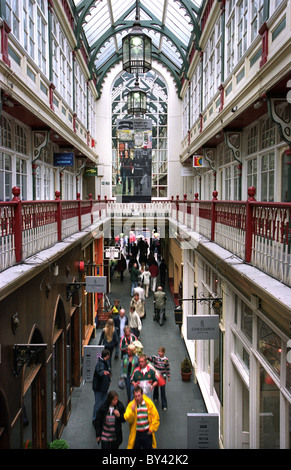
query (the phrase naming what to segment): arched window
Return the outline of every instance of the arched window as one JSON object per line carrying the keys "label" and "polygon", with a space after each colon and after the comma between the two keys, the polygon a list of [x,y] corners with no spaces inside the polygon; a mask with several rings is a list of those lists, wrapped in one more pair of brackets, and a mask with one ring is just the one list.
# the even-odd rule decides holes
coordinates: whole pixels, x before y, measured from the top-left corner
{"label": "arched window", "polygon": [[[139,85],[147,94],[148,109],[144,117],[152,120],[152,197],[167,197],[168,187],[167,173],[168,171],[168,145],[167,124],[168,94],[166,85],[162,76],[152,70],[146,74],[139,77]],[[117,119],[132,117],[127,114],[126,95],[134,86],[135,78],[134,76],[123,71],[117,78],[113,85],[111,98],[112,102],[112,196],[118,195],[118,186],[120,183],[120,170],[117,166],[117,144],[116,123]]]}

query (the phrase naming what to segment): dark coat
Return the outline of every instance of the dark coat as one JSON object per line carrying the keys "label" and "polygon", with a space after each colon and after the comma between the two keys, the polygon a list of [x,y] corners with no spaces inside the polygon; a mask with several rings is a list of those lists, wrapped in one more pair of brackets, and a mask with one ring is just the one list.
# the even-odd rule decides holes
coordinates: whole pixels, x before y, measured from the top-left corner
{"label": "dark coat", "polygon": [[108,390],[110,383],[110,374],[105,374],[104,371],[108,371],[109,373],[109,365],[107,361],[106,361],[101,357],[99,357],[96,364],[94,372],[92,387],[94,392],[98,391],[105,392]]}
{"label": "dark coat", "polygon": [[[94,422],[96,433],[96,438],[101,437],[102,431],[106,416],[108,412],[109,408],[109,404],[107,399],[99,408],[96,414],[96,419]],[[118,447],[122,442],[123,438],[122,431],[122,423],[125,422],[124,417],[125,408],[122,403],[118,401],[115,407],[120,413],[120,417],[115,419],[115,429],[117,440]]]}
{"label": "dark coat", "polygon": [[[117,333],[119,340],[120,338],[120,319],[119,315],[113,319],[115,328],[115,330]],[[128,318],[125,314],[125,326],[128,325]]]}

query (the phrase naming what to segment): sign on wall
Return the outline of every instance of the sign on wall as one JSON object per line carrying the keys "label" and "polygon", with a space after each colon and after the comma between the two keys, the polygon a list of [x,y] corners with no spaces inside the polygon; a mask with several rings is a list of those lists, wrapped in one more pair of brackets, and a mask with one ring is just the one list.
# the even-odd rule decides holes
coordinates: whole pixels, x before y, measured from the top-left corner
{"label": "sign on wall", "polygon": [[200,413],[187,413],[187,449],[219,449],[219,419],[218,414]]}
{"label": "sign on wall", "polygon": [[83,371],[83,377],[86,382],[92,382],[95,368],[97,361],[98,357],[101,357],[102,351],[104,347],[104,345],[84,345]]}
{"label": "sign on wall", "polygon": [[118,119],[116,126],[118,143],[117,162],[117,175],[116,194],[117,200],[119,199],[123,202],[150,202],[152,189],[151,187],[152,161],[152,122],[148,119],[137,118],[133,119]]}

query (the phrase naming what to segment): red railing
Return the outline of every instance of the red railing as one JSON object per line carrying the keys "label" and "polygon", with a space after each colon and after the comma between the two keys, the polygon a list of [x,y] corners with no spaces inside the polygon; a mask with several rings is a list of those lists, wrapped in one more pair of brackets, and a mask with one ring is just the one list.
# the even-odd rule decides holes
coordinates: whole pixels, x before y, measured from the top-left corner
{"label": "red railing", "polygon": [[30,256],[89,226],[94,222],[109,217],[116,219],[134,217],[159,217],[159,223],[169,216],[177,225],[178,231],[183,228],[193,231],[233,253],[243,261],[257,267],[268,274],[291,286],[291,265],[290,261],[291,243],[291,203],[279,203],[259,202],[255,201],[255,188],[249,188],[247,201],[221,201],[217,199],[217,192],[213,192],[213,199],[209,201],[200,201],[197,194],[193,201],[177,197],[170,200],[154,200],[149,204],[140,204],[136,203],[122,204],[106,198],[95,201],[90,198],[81,202],[79,194],[76,201],[60,201],[60,193],[56,192],[56,199],[52,201],[21,201],[19,187],[13,190],[13,201],[0,203],[1,227],[0,250],[0,269],[2,270],[26,259]]}

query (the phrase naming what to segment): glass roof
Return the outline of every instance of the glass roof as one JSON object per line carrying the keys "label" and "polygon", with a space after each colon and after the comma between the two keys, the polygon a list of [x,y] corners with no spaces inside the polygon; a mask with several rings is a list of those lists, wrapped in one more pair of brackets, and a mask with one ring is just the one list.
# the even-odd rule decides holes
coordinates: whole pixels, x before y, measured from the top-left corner
{"label": "glass roof", "polygon": [[200,23],[199,19],[203,0],[153,0],[149,2],[138,0],[72,0],[77,20],[77,36],[78,44],[85,40],[89,54],[89,66],[93,69],[96,76],[104,76],[111,66],[122,59],[121,53],[122,39],[132,29],[138,9],[140,23],[143,30],[152,40],[153,60],[157,60],[163,63],[175,74],[180,77],[182,73],[187,67],[187,53],[192,42],[199,39]]}

